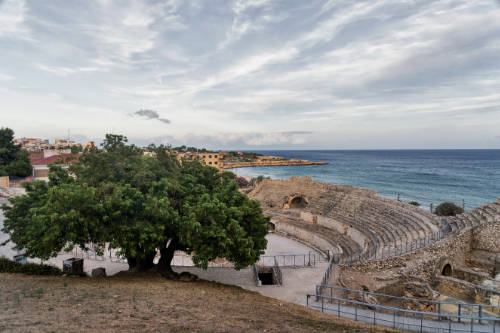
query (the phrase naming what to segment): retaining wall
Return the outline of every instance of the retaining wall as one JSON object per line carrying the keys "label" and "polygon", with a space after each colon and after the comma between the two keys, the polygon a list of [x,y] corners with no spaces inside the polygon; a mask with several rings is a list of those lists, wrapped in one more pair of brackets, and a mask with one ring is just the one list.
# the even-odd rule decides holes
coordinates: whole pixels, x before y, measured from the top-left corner
{"label": "retaining wall", "polygon": [[342,253],[342,250],[337,246],[331,243],[325,239],[307,230],[285,223],[277,222],[273,222],[275,225],[275,231],[287,234],[305,243],[310,245],[313,248],[318,248],[324,250],[329,250],[335,253]]}

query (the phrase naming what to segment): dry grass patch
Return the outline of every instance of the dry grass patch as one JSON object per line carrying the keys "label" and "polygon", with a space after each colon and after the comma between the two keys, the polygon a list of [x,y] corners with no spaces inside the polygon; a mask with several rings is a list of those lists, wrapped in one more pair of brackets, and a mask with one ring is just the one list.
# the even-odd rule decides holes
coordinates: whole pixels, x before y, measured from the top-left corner
{"label": "dry grass patch", "polygon": [[195,282],[183,282],[166,280],[153,274],[121,276],[100,279],[64,277],[47,277],[0,273],[0,332],[291,332],[354,332],[383,331],[373,327],[339,319],[293,304],[287,303],[236,287],[201,281]]}

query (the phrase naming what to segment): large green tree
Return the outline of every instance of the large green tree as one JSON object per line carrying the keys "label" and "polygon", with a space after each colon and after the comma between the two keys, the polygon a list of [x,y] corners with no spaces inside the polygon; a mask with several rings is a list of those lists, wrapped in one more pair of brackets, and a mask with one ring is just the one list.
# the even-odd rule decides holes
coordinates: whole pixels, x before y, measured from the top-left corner
{"label": "large green tree", "polygon": [[0,130],[0,176],[10,175],[13,176],[25,177],[31,174],[31,166],[28,152],[22,149],[17,145],[15,145],[13,141],[14,137],[14,132],[11,128],[2,128]]}
{"label": "large green tree", "polygon": [[149,146],[153,156],[143,156],[143,150],[128,144],[125,137],[117,135],[107,135],[101,150],[89,149],[84,152],[79,161],[66,170],[56,167],[51,168],[48,183],[36,182],[26,185],[27,195],[10,199],[11,205],[3,207],[6,217],[3,230],[19,248],[25,249],[27,255],[45,259],[55,255],[62,249],[77,246],[84,248],[91,242],[103,249],[106,243],[112,248],[119,248],[133,270],[147,270],[154,266],[153,260],[158,253],[160,257],[157,267],[165,276],[173,276],[171,261],[176,250],[181,250],[192,254],[195,264],[200,267],[207,267],[208,263],[216,258],[225,258],[234,263],[237,268],[245,267],[255,262],[265,250],[268,218],[264,217],[259,203],[240,193],[233,174],[219,172],[214,168],[202,165],[198,161],[178,163],[165,147]]}

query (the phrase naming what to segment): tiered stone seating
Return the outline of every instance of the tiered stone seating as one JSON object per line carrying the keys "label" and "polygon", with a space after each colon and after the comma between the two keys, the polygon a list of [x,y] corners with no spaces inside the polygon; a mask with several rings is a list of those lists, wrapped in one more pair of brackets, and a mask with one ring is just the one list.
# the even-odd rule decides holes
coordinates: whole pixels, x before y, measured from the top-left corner
{"label": "tiered stone seating", "polygon": [[368,230],[372,235],[371,240],[372,244],[376,244],[378,255],[397,252],[394,248],[405,249],[413,242],[420,244],[419,241],[432,236],[440,229],[438,220],[431,215],[417,208],[409,207],[405,204],[395,205],[384,200],[367,199],[362,201],[355,213],[353,218],[349,218],[335,213],[335,209],[339,201],[324,205],[323,213],[328,216],[354,226],[361,232],[366,234]]}
{"label": "tiered stone seating", "polygon": [[448,217],[448,222],[450,226],[453,233],[460,232],[466,229],[475,227],[485,223],[496,221],[500,221],[500,204],[497,202],[479,207],[471,211],[452,217]]}
{"label": "tiered stone seating", "polygon": [[301,223],[297,221],[290,221],[290,223],[298,227],[305,229],[322,236],[324,238],[329,240],[332,244],[341,246],[343,252],[343,256],[348,256],[356,254],[363,252],[362,251],[361,247],[349,237],[345,236],[333,229],[315,224],[307,224]]}
{"label": "tiered stone seating", "polygon": [[[313,182],[309,177],[293,177],[288,180],[264,181],[251,193],[251,197],[260,200],[267,212],[274,214],[285,211],[290,211],[290,222],[316,233],[323,238],[328,238],[334,244],[338,244],[343,250],[345,255],[354,256],[374,252],[393,255],[424,246],[435,241],[449,231],[453,233],[488,222],[500,220],[500,201],[477,209],[453,218],[438,217],[423,209],[404,203],[378,196],[375,191],[347,186]],[[302,207],[291,207],[290,203],[299,196],[307,203]],[[344,233],[340,229],[347,227]],[[348,227],[357,229],[358,233]]]}
{"label": "tiered stone seating", "polygon": [[360,253],[362,252],[362,247],[349,237],[342,234],[333,228],[329,228],[329,227],[312,223],[306,223],[300,219],[300,214],[298,211],[290,210],[285,213],[275,213],[274,216],[279,216],[286,219],[286,223],[292,225],[297,228],[305,230],[317,235],[331,243],[332,248],[336,248],[337,245],[340,246],[343,252],[343,256],[348,256]]}

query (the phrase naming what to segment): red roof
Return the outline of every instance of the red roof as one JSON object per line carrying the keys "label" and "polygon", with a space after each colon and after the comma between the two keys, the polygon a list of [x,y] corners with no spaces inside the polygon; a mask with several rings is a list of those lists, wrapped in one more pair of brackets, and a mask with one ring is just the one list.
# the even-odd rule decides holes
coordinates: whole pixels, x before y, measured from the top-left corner
{"label": "red roof", "polygon": [[71,164],[77,161],[81,155],[81,153],[75,154],[66,154],[56,155],[45,158],[43,156],[43,151],[42,153],[36,154],[31,154],[30,156],[30,160],[32,165],[48,165],[53,163],[70,164]]}

